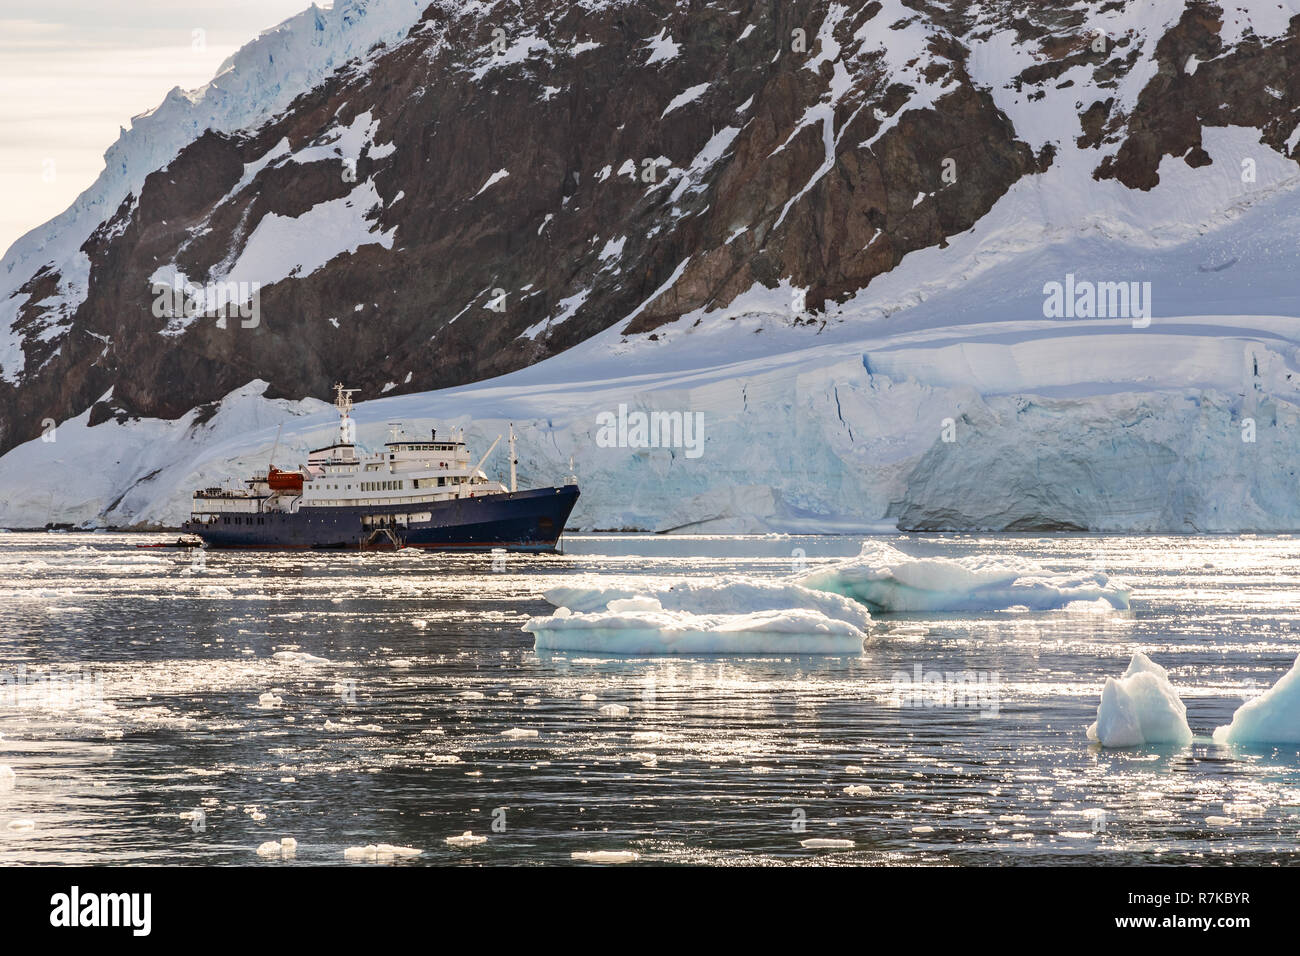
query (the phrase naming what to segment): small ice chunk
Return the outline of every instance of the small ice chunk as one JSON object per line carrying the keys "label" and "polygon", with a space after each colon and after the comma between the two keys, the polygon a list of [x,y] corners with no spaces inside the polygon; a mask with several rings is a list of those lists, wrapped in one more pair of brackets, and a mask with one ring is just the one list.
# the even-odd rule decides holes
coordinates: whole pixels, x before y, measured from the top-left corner
{"label": "small ice chunk", "polygon": [[633,851],[575,851],[571,853],[571,859],[589,863],[610,864],[620,864],[634,862],[639,860],[639,854]]}
{"label": "small ice chunk", "polygon": [[274,660],[286,663],[317,664],[328,664],[332,662],[324,658],[315,656],[308,653],[296,651],[279,651],[272,654]]}
{"label": "small ice chunk", "polygon": [[1300,743],[1300,656],[1290,669],[1270,688],[1259,696],[1249,700],[1236,710],[1229,725],[1216,728],[1213,735],[1215,742],[1237,744],[1289,744]]}
{"label": "small ice chunk", "polygon": [[810,838],[801,841],[801,845],[806,848],[815,849],[846,849],[854,847],[854,841],[846,839],[818,838]]}
{"label": "small ice chunk", "polygon": [[257,849],[257,855],[267,858],[289,859],[296,856],[297,842],[295,838],[283,838],[279,841],[268,841],[261,844]]}
{"label": "small ice chunk", "polygon": [[627,706],[618,704],[608,704],[599,708],[599,712],[605,716],[618,717],[625,717],[630,714],[630,710]]}
{"label": "small ice chunk", "polygon": [[397,859],[415,858],[421,855],[422,851],[414,848],[404,847],[382,843],[375,845],[367,845],[363,847],[354,847],[345,849],[343,855],[345,860],[365,862],[387,862]]}
{"label": "small ice chunk", "polygon": [[1121,748],[1155,744],[1187,745],[1194,739],[1186,720],[1186,708],[1168,679],[1167,672],[1141,652],[1133,654],[1129,667],[1121,678],[1108,678],[1103,689],[1097,720],[1087,729],[1087,737],[1100,742],[1103,747]]}
{"label": "small ice chunk", "polygon": [[450,845],[458,847],[468,847],[482,844],[487,842],[487,837],[474,835],[471,831],[467,830],[460,835],[445,838],[445,842]]}
{"label": "small ice chunk", "polygon": [[843,788],[843,792],[848,795],[855,796],[860,796],[872,794],[872,788],[868,785],[848,785]]}
{"label": "small ice chunk", "polygon": [[259,695],[258,705],[260,708],[267,709],[277,708],[283,704],[283,699],[272,692],[267,692]]}
{"label": "small ice chunk", "polygon": [[9,765],[0,765],[0,792],[9,791],[14,789],[16,785],[16,775],[14,770]]}
{"label": "small ice chunk", "polygon": [[36,825],[34,821],[30,819],[23,818],[13,820],[8,823],[8,829],[16,831],[29,831],[34,829]]}
{"label": "small ice chunk", "polygon": [[537,738],[540,732],[534,729],[518,728],[511,728],[503,732],[502,736],[512,739],[520,739]]}

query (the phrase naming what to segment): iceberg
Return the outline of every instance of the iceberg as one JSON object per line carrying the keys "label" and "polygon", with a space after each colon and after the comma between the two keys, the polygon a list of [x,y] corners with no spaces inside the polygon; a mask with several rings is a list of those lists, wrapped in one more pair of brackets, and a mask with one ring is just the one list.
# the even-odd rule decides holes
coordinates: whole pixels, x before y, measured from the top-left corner
{"label": "iceberg", "polygon": [[1230,724],[1216,728],[1213,737],[1216,742],[1238,744],[1287,744],[1300,743],[1300,656],[1291,669],[1263,694],[1248,701],[1235,711]]}
{"label": "iceberg", "polygon": [[639,584],[635,586],[617,586],[605,584],[598,579],[588,579],[587,584],[548,589],[543,596],[552,605],[576,612],[600,611],[606,609],[611,601],[644,597],[655,598],[666,611],[689,611],[699,614],[737,614],[788,609],[794,607],[808,608],[865,630],[871,626],[870,612],[852,599],[808,588],[793,582],[724,577],[718,579],[681,581],[666,587],[654,588]]}
{"label": "iceberg", "polygon": [[607,587],[556,588],[546,593],[547,600],[558,606],[552,616],[531,618],[521,629],[534,635],[536,650],[584,651],[628,655],[693,654],[860,654],[871,619],[867,610],[840,596],[820,594],[787,582],[724,581],[717,584],[689,582],[663,589]]}
{"label": "iceberg", "polygon": [[1063,609],[1074,603],[1081,607],[1104,601],[1113,609],[1128,609],[1131,589],[1101,572],[1056,574],[1031,561],[1015,557],[974,555],[958,558],[939,557],[915,558],[882,541],[868,540],[857,557],[799,577],[796,582],[804,587],[847,596],[878,612],[992,611],[1022,606],[1034,610]]}
{"label": "iceberg", "polygon": [[1138,652],[1133,655],[1129,666],[1122,678],[1108,678],[1103,689],[1097,719],[1087,730],[1087,736],[1108,748],[1134,747],[1150,744],[1166,744],[1187,745],[1194,738],[1186,719],[1186,708],[1170,682],[1165,669],[1151,661],[1145,654]]}

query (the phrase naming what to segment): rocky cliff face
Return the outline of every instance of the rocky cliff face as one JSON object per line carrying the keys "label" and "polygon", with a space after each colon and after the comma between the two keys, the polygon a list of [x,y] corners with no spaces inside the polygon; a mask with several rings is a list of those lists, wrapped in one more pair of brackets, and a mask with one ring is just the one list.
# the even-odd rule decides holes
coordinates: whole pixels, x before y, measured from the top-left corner
{"label": "rocky cliff face", "polygon": [[[617,325],[626,335],[670,336],[680,317],[725,306],[763,289],[786,301],[789,324],[836,322],[836,306],[914,253],[973,228],[1012,184],[1062,161],[1062,150],[1084,157],[1095,177],[1150,191],[1166,156],[1203,166],[1203,127],[1253,125],[1271,149],[1295,156],[1300,108],[1300,21],[1269,3],[1267,31],[1212,3],[965,4],[956,0],[873,0],[856,6],[822,2],[508,2],[465,4],[438,1],[425,8],[403,36],[343,64],[256,128],[201,133],[127,195],[73,254],[52,259],[8,257],[0,322],[8,321],[9,349],[0,352],[0,453],[36,436],[47,418],[178,417],[255,379],[267,380],[270,397],[322,396],[340,378],[371,396],[454,386],[524,367]],[[183,302],[159,299],[159,288],[203,289],[204,308],[229,299],[246,306],[245,316],[188,315]]]}

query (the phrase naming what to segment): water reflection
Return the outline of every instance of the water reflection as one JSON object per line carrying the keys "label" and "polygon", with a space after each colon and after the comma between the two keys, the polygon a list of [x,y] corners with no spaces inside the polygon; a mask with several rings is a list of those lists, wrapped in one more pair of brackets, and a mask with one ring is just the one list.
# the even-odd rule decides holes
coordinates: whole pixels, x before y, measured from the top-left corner
{"label": "water reflection", "polygon": [[[632,849],[649,862],[1294,862],[1300,825],[1300,753],[1220,747],[1207,738],[1247,696],[1271,684],[1295,660],[1300,564],[1289,539],[982,536],[904,537],[899,545],[918,554],[1016,553],[1058,570],[1107,570],[1136,586],[1131,612],[936,614],[880,618],[861,657],[635,658],[535,652],[519,624],[548,609],[539,594],[579,573],[666,584],[685,576],[790,574],[794,554],[809,567],[857,552],[857,538],[569,537],[565,555],[513,557],[496,573],[488,555],[209,553],[200,569],[183,553],[134,547],[160,535],[0,535],[0,671],[92,672],[103,694],[22,696],[0,701],[0,763],[15,770],[11,790],[0,781],[0,863],[146,862],[252,863],[262,842],[296,837],[299,863],[342,863],[344,848],[384,842],[423,850],[409,865],[430,862],[568,862],[573,851]],[[1136,648],[1167,666],[1199,739],[1181,750],[1101,751],[1084,738],[1104,677],[1121,673]],[[963,672],[998,676],[996,714],[987,707],[900,706],[898,674],[940,674],[945,694]],[[477,846],[449,846],[444,839],[470,830],[490,838]],[[853,841],[850,849],[804,847],[818,839]]]}

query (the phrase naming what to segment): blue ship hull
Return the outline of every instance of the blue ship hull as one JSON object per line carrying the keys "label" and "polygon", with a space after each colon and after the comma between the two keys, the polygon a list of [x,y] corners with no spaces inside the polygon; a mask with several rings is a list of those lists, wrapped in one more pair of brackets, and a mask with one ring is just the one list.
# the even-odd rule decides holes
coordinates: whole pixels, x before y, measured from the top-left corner
{"label": "blue ship hull", "polygon": [[[308,507],[296,513],[227,514],[212,522],[187,520],[184,530],[201,538],[211,548],[318,549],[384,549],[418,547],[439,550],[485,550],[500,548],[516,551],[554,551],[579,494],[576,485],[496,494],[411,505]],[[429,514],[428,521],[402,521],[410,513]]]}

